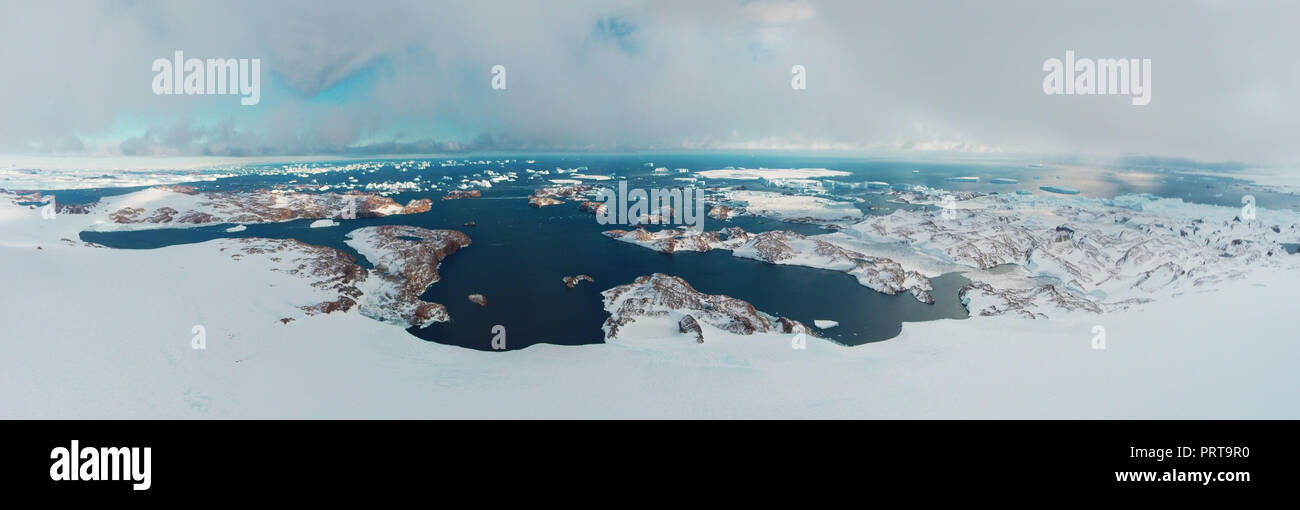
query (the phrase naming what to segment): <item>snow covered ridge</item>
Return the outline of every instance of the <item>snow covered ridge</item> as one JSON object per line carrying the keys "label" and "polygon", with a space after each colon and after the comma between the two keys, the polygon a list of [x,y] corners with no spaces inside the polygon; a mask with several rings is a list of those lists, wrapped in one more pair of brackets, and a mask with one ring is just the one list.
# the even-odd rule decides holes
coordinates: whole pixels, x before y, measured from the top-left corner
{"label": "snow covered ridge", "polygon": [[[699,233],[672,229],[650,232],[643,229],[606,231],[608,237],[667,253],[729,249],[738,257],[842,271],[855,276],[862,285],[887,294],[908,291],[923,302],[932,302],[930,277],[955,270],[973,280],[959,292],[972,315],[1014,315],[1038,319],[1075,311],[1106,313],[1184,294],[1215,289],[1225,281],[1245,278],[1250,272],[1300,269],[1300,258],[1288,255],[1282,244],[1300,242],[1300,215],[1289,211],[1262,211],[1255,220],[1242,221],[1239,209],[1190,203],[1144,195],[1128,195],[1106,200],[1071,196],[1029,196],[1010,194],[949,193],[943,190],[919,187],[909,191],[889,191],[895,202],[932,205],[945,196],[955,197],[952,220],[933,210],[898,210],[887,216],[869,216],[860,220],[826,219],[827,223],[844,228],[840,232],[810,237],[784,231],[754,234],[735,228]],[[761,195],[768,204],[757,211],[746,205],[715,205],[710,213],[714,218],[734,216],[738,211],[789,220],[784,213],[815,197],[731,190],[731,198]]]}
{"label": "snow covered ridge", "polygon": [[240,224],[288,221],[298,219],[342,219],[423,213],[429,210],[432,202],[428,199],[413,200],[403,207],[387,197],[366,193],[310,193],[276,189],[266,189],[242,192],[197,192],[192,186],[161,186],[118,196],[108,197],[86,208],[93,217],[89,230],[119,230],[193,226],[224,223]]}
{"label": "snow covered ridge", "polygon": [[[318,303],[299,306],[306,316],[326,314],[337,311],[346,312],[356,307],[362,295],[361,286],[368,278],[368,271],[355,264],[355,259],[347,253],[326,247],[312,245],[289,239],[242,238],[211,241],[218,246],[217,251],[230,254],[230,259],[250,264],[255,260],[270,271],[278,272],[308,280],[317,295],[311,300],[322,299]],[[284,317],[280,321],[287,324],[298,317]]]}
{"label": "snow covered ridge", "polygon": [[[417,227],[388,225],[362,228],[349,233],[347,243],[373,263],[373,271],[361,267],[351,255],[333,248],[311,245],[290,239],[245,238],[216,240],[219,252],[230,253],[230,259],[238,261],[257,260],[269,270],[306,279],[317,295],[305,300],[318,302],[299,306],[305,316],[351,311],[354,307],[363,315],[379,321],[406,327],[421,327],[450,319],[443,305],[421,301],[418,296],[439,278],[437,270],[441,260],[471,243],[469,237],[457,231],[424,229]],[[287,316],[280,321],[287,324],[300,317]]]}
{"label": "snow covered ridge", "polygon": [[[1082,310],[1099,313],[1213,288],[1226,281],[1244,278],[1253,271],[1295,270],[1300,261],[1287,253],[1282,244],[1300,241],[1300,217],[1289,211],[1260,212],[1257,220],[1243,221],[1235,208],[1184,203],[1180,200],[1130,195],[1105,200],[1076,197],[1001,195],[961,196],[954,219],[945,219],[935,210],[898,210],[889,215],[870,217],[840,232],[817,237],[845,248],[890,246],[904,266],[937,261],[964,269],[973,282],[960,292],[972,315],[997,315],[1012,313],[1035,318],[1049,317],[1047,312]],[[899,201],[922,204],[935,197],[899,192]],[[1013,271],[990,271],[1002,265],[1014,265]]]}
{"label": "snow covered ridge", "polygon": [[702,344],[705,336],[701,323],[732,334],[747,335],[758,333],[800,333],[811,334],[811,330],[800,322],[785,318],[777,318],[758,311],[748,302],[723,295],[709,295],[697,291],[683,279],[660,273],[637,278],[634,282],[612,288],[602,292],[605,310],[610,314],[603,327],[607,341],[617,339],[620,329],[642,318],[669,318],[678,323],[680,333],[692,335]]}
{"label": "snow covered ridge", "polygon": [[805,266],[844,272],[855,277],[861,285],[891,295],[909,291],[919,301],[933,303],[931,280],[919,271],[905,269],[898,263],[884,257],[867,255],[791,231],[771,231],[754,234],[737,227],[730,227],[722,230],[710,232],[697,232],[687,229],[666,229],[651,233],[642,227],[632,231],[612,230],[603,233],[608,237],[670,254],[680,251],[706,252],[715,249],[731,250],[733,256],[764,261],[769,263]]}
{"label": "snow covered ridge", "polygon": [[349,233],[346,243],[373,264],[374,270],[370,272],[375,278],[366,278],[359,286],[362,292],[360,304],[362,314],[375,319],[404,326],[424,327],[435,322],[445,322],[450,318],[443,305],[422,301],[418,298],[429,286],[440,279],[438,272],[441,260],[472,243],[466,234],[452,230],[433,230],[417,227],[398,225],[385,225],[360,228]]}
{"label": "snow covered ridge", "polygon": [[[348,243],[374,265],[374,269],[362,268],[351,254],[331,248],[306,244],[299,241],[261,238],[221,239],[200,244],[236,260],[256,260],[268,270],[306,279],[315,291],[309,296],[294,296],[294,305],[308,316],[355,309],[367,317],[405,327],[422,326],[449,319],[443,305],[421,301],[418,296],[439,278],[437,270],[442,259],[469,245],[470,237],[455,230],[431,230],[412,226],[387,225],[357,229],[348,234]],[[108,199],[91,207],[91,213],[62,215],[51,221],[42,220],[32,207],[16,205],[31,198],[0,191],[0,221],[27,221],[25,230],[16,230],[0,241],[0,245],[44,248],[59,236],[65,236],[63,244],[77,246],[72,239],[77,231],[103,226],[107,205],[142,203],[157,205],[160,196],[176,205],[196,203],[206,197],[189,189],[155,188]],[[307,216],[333,212],[327,206],[344,197],[303,193],[300,202],[295,198],[283,202],[303,207],[277,214]],[[264,191],[248,194],[214,193],[218,200],[247,195],[248,200],[215,203],[208,208],[223,213],[226,206],[247,206],[249,202],[281,194]],[[377,210],[404,211],[389,199],[365,195],[346,195],[357,199],[359,216],[380,213],[365,204],[390,204]],[[248,215],[267,212],[255,207],[238,214]],[[280,319],[287,324],[301,317],[286,316]],[[427,210],[428,200],[412,202]],[[145,223],[156,228],[169,222]]]}

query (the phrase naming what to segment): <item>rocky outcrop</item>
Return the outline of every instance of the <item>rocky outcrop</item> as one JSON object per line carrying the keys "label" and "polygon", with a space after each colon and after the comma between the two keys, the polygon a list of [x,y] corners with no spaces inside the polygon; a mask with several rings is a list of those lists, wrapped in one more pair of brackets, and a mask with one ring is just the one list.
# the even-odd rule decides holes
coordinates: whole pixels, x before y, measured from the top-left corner
{"label": "rocky outcrop", "polygon": [[594,283],[594,279],[588,275],[584,274],[573,276],[564,276],[563,281],[566,287],[571,289],[583,281]]}
{"label": "rocky outcrop", "polygon": [[105,199],[103,206],[107,220],[115,224],[140,227],[181,224],[196,225],[215,223],[254,223],[277,222],[299,219],[342,219],[376,217],[427,212],[432,205],[429,199],[413,200],[403,206],[384,196],[359,192],[339,193],[310,193],[277,189],[231,192],[198,192],[193,186],[167,186],[152,188],[131,194]]}
{"label": "rocky outcrop", "polygon": [[632,243],[664,253],[671,254],[680,251],[691,251],[706,252],[715,249],[733,249],[741,245],[750,238],[750,234],[737,227],[710,232],[700,232],[682,229],[666,229],[651,233],[642,226],[632,230],[611,230],[603,232],[603,235],[620,241]]}
{"label": "rocky outcrop", "polygon": [[344,296],[340,296],[337,300],[324,302],[311,306],[302,308],[308,315],[327,314],[337,311],[347,312],[357,305],[354,299]]}
{"label": "rocky outcrop", "polygon": [[701,327],[694,317],[689,314],[685,314],[678,322],[679,332],[693,335],[698,343],[704,343],[703,333]]}
{"label": "rocky outcrop", "polygon": [[529,206],[537,208],[560,204],[564,203],[565,199],[573,199],[591,194],[594,188],[588,185],[564,185],[562,186],[553,186],[536,189],[528,198]]}
{"label": "rocky outcrop", "polygon": [[91,206],[94,204],[72,203],[60,203],[56,201],[56,210],[58,214],[89,214],[91,211]]}
{"label": "rocky outcrop", "polygon": [[723,221],[729,220],[736,215],[737,211],[728,205],[720,204],[712,205],[707,214],[711,218]]}
{"label": "rocky outcrop", "polygon": [[[407,205],[403,206],[395,213],[391,212],[392,208],[397,205],[392,199],[384,196],[378,196],[370,195],[375,197],[365,202],[370,206],[366,209],[367,215],[381,216],[399,214],[417,214],[428,212],[431,207],[431,200],[427,199],[418,199],[409,201]],[[357,217],[369,217],[358,212]]]}
{"label": "rocky outcrop", "polygon": [[531,196],[564,199],[574,199],[591,194],[595,188],[589,185],[562,185],[558,186],[552,186],[536,189]]}
{"label": "rocky outcrop", "polygon": [[[405,327],[423,327],[449,318],[443,305],[421,301],[418,297],[439,278],[437,269],[441,260],[469,244],[471,240],[461,232],[389,225],[363,228],[350,232],[347,243],[374,265],[369,269],[361,266],[355,257],[343,251],[327,247],[310,245],[290,239],[243,238],[222,240],[221,251],[230,253],[230,258],[239,261],[257,259],[271,266],[271,270],[310,280],[310,286],[320,291],[321,301],[299,307],[305,316],[328,314],[356,310],[367,317]],[[287,325],[294,317],[286,317],[280,320]]]}
{"label": "rocky outcrop", "polygon": [[475,293],[468,295],[468,300],[473,303],[485,308],[487,307],[487,301],[484,295]]}
{"label": "rocky outcrop", "polygon": [[548,197],[528,196],[528,204],[530,207],[539,208],[554,205],[564,204],[563,200]]}
{"label": "rocky outcrop", "polygon": [[782,317],[777,320],[777,325],[780,331],[780,332],[788,334],[806,334],[811,331],[802,323],[783,317]]}
{"label": "rocky outcrop", "polygon": [[325,292],[330,298],[315,304],[300,307],[306,315],[329,314],[337,311],[346,312],[354,308],[363,294],[362,287],[370,276],[367,270],[356,264],[356,259],[348,253],[328,247],[311,245],[291,239],[240,238],[226,241],[235,244],[233,249],[222,247],[221,252],[231,251],[230,257],[236,261],[252,257],[265,258],[275,263],[272,270],[311,280],[312,287]]}
{"label": "rocky outcrop", "polygon": [[419,297],[428,287],[439,279],[438,270],[441,260],[472,243],[468,235],[452,230],[433,230],[410,226],[386,225],[358,229],[349,233],[347,243],[373,264],[372,279],[366,283],[360,304],[362,313],[378,320],[410,326],[422,327],[432,323],[446,321],[449,317],[443,305],[421,301]]}
{"label": "rocky outcrop", "polygon": [[482,191],[478,189],[474,189],[472,190],[452,190],[442,197],[442,200],[466,199],[471,198],[482,198]]}
{"label": "rocky outcrop", "polygon": [[603,215],[607,214],[607,205],[601,202],[587,201],[582,201],[579,206],[579,210],[595,215]]}
{"label": "rocky outcrop", "polygon": [[[681,278],[659,273],[640,277],[632,283],[615,287],[602,292],[605,309],[610,315],[604,326],[607,340],[616,338],[622,328],[640,318],[651,317],[667,317],[677,322],[680,330],[684,321],[683,316],[691,316],[690,322],[703,323],[722,330],[741,335],[750,335],[756,333],[778,333],[798,327],[808,331],[800,322],[787,319],[781,319],[759,312],[748,302],[723,295],[710,295],[699,292]],[[696,341],[702,341],[702,330]]]}
{"label": "rocky outcrop", "polygon": [[196,187],[191,185],[163,185],[161,186],[157,186],[157,189],[165,190],[190,195],[198,195],[199,193]]}
{"label": "rocky outcrop", "polygon": [[983,282],[975,282],[962,288],[959,293],[960,298],[972,315],[991,316],[1010,314],[1032,319],[1049,319],[1048,312],[1061,312],[1084,311],[1098,314],[1111,311],[1121,310],[1150,301],[1149,299],[1134,298],[1110,303],[1106,303],[1066,290],[1055,284],[1048,284],[1025,288],[998,288]]}

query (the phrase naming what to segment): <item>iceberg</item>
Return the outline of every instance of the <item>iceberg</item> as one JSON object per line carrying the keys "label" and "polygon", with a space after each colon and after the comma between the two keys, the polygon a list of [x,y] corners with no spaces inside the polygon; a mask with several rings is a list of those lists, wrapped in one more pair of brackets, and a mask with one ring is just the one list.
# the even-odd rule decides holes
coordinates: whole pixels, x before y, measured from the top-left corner
{"label": "iceberg", "polygon": [[1076,195],[1080,194],[1080,190],[1072,188],[1063,187],[1055,186],[1042,186],[1038,189],[1045,191],[1053,193],[1069,195]]}

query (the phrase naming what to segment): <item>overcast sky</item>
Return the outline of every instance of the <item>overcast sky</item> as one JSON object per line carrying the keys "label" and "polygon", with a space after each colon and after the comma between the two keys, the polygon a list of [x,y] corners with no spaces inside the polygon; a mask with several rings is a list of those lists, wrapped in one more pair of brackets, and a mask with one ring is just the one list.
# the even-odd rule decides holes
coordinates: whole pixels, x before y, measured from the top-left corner
{"label": "overcast sky", "polygon": [[[218,155],[427,152],[455,150],[647,150],[769,148],[803,149],[1000,151],[1110,155],[1137,154],[1289,165],[1300,162],[1300,2],[1093,2],[643,1],[273,1],[41,2],[0,0],[0,54],[6,71],[0,79],[0,152],[29,154]],[[261,104],[241,107],[236,96],[162,96],[153,94],[151,64],[177,50],[196,58],[261,58]],[[1151,58],[1153,98],[1148,106],[1133,106],[1127,97],[1045,95],[1043,60],[1064,57],[1066,49],[1089,58]],[[504,64],[508,89],[492,90],[490,69]],[[791,90],[791,68],[806,67],[807,90]]]}

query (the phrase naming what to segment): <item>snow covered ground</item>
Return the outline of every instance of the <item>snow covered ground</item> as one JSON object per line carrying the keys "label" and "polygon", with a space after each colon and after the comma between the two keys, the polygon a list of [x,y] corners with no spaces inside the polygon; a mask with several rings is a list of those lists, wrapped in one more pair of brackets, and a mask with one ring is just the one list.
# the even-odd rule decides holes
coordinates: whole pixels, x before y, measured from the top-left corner
{"label": "snow covered ground", "polygon": [[829,221],[861,218],[864,214],[853,203],[806,195],[793,195],[764,191],[731,190],[723,192],[721,201],[734,206],[735,214],[746,214],[767,216],[776,219],[788,221],[798,220]]}
{"label": "snow covered ground", "polygon": [[[305,418],[502,417],[783,418],[847,417],[936,418],[1300,418],[1300,343],[1294,341],[1294,297],[1300,286],[1300,271],[1267,268],[1171,299],[1100,315],[1077,310],[1035,321],[1010,315],[906,324],[897,339],[850,348],[808,337],[806,349],[793,349],[790,334],[735,335],[702,323],[706,343],[697,343],[670,317],[644,317],[626,325],[611,344],[577,346],[536,345],[519,351],[483,352],[424,342],[393,326],[351,311],[312,315],[294,313],[331,295],[285,269],[293,262],[262,255],[231,259],[227,240],[147,250],[116,250],[84,245],[76,237],[94,218],[65,214],[45,221],[37,210],[0,199],[0,266],[6,268],[0,316],[0,418]],[[1095,349],[1098,326],[1104,329],[1105,349]],[[203,333],[206,349],[193,349],[198,330]]]}

